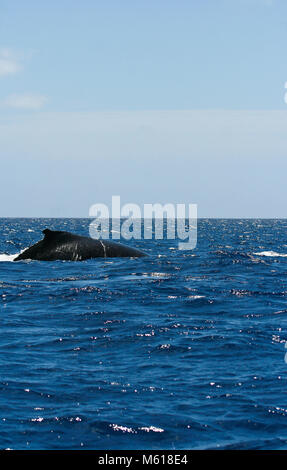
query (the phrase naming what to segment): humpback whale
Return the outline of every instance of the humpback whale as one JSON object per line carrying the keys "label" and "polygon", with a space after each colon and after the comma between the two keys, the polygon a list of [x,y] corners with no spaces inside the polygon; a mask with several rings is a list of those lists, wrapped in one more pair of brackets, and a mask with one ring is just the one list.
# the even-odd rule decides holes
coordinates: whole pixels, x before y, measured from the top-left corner
{"label": "humpback whale", "polygon": [[63,231],[56,231],[45,229],[43,232],[45,238],[25,250],[13,260],[18,261],[28,259],[43,261],[65,260],[78,261],[100,257],[138,257],[145,256],[145,253],[131,247],[118,243],[107,240],[98,240],[83,236],[78,235]]}

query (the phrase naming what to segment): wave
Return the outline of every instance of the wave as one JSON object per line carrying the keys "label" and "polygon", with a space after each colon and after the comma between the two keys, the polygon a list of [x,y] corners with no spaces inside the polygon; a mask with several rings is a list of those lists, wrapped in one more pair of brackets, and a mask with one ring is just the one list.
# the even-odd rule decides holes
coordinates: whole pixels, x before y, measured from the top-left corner
{"label": "wave", "polygon": [[11,262],[24,251],[25,251],[26,247],[25,249],[20,251],[20,252],[14,254],[0,253],[0,262]]}
{"label": "wave", "polygon": [[259,256],[274,257],[287,257],[287,254],[274,252],[275,251],[264,251],[260,252],[257,252],[253,254]]}
{"label": "wave", "polygon": [[10,262],[14,260],[18,255],[20,253],[15,253],[17,254],[8,255],[10,254],[0,254],[0,262]]}

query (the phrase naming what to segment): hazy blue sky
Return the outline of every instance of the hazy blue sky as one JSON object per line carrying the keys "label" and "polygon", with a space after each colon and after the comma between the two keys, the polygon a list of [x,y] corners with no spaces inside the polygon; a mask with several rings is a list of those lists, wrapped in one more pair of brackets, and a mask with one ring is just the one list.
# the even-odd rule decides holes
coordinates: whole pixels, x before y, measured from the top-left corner
{"label": "hazy blue sky", "polygon": [[89,207],[95,203],[110,203],[112,195],[120,195],[123,203],[168,202],[197,203],[199,217],[287,217],[286,177],[287,173],[287,105],[284,100],[287,77],[287,0],[100,0],[51,0],[44,2],[33,0],[0,0],[0,125],[1,195],[0,216],[88,216]]}

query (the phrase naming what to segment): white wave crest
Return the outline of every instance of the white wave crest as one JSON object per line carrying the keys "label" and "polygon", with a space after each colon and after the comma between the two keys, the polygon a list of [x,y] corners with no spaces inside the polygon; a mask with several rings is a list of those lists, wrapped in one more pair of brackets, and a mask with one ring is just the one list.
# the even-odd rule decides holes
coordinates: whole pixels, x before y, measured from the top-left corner
{"label": "white wave crest", "polygon": [[22,250],[19,253],[11,254],[0,253],[0,262],[10,262],[15,261],[13,260],[23,252],[27,249],[26,248]]}
{"label": "white wave crest", "polygon": [[20,253],[15,253],[17,254],[8,255],[10,254],[0,254],[0,262],[10,262],[14,260],[19,254]]}
{"label": "white wave crest", "polygon": [[287,254],[274,252],[275,251],[264,251],[255,253],[253,254],[259,256],[276,257],[287,257]]}

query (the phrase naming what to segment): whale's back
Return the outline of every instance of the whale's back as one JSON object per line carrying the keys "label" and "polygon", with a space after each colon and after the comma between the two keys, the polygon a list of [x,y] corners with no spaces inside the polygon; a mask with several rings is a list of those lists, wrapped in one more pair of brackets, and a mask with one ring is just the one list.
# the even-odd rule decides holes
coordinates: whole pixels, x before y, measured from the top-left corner
{"label": "whale's back", "polygon": [[43,230],[44,235],[44,239],[22,252],[14,261],[18,261],[28,259],[43,261],[68,260],[77,261],[100,257],[137,257],[144,256],[144,253],[136,249],[117,243],[107,240],[98,240],[62,231],[54,231],[47,229]]}

